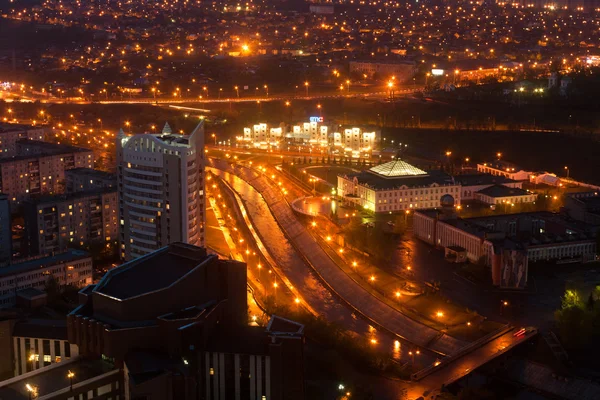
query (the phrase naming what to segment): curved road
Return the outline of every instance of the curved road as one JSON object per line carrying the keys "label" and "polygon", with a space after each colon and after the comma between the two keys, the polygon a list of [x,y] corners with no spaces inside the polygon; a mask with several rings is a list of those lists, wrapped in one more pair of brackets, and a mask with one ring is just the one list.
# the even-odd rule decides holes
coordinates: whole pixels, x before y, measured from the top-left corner
{"label": "curved road", "polygon": [[328,285],[353,308],[372,321],[386,330],[405,339],[414,344],[441,354],[447,355],[456,352],[466,344],[460,340],[441,334],[436,330],[411,319],[371,295],[364,289],[358,285],[337,266],[299,222],[291,209],[279,191],[273,187],[265,177],[244,167],[236,168],[235,172],[225,160],[210,160],[209,163],[221,170],[234,173],[253,186],[264,198],[280,226],[284,229],[287,236],[294,244],[297,249],[302,249],[303,253]]}

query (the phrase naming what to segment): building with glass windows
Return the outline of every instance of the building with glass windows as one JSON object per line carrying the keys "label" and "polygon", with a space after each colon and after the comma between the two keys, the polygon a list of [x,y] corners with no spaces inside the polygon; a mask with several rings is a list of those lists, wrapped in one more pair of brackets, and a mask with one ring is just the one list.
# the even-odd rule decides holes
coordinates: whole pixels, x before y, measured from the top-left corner
{"label": "building with glass windows", "polygon": [[449,193],[455,200],[457,205],[460,204],[461,192],[461,187],[452,177],[440,171],[424,171],[400,159],[396,159],[390,162],[379,165],[358,173],[341,175],[338,176],[337,194],[344,202],[351,203],[377,213],[386,212],[390,213],[410,210],[434,208],[439,207],[441,197]]}
{"label": "building with glass windows", "polygon": [[204,186],[204,125],[201,121],[190,135],[173,134],[167,123],[161,134],[137,134],[129,137],[121,130],[117,137],[117,165],[119,204],[120,240],[120,255],[122,259],[128,260],[146,255],[171,243],[179,241],[200,246],[204,244],[205,205]]}

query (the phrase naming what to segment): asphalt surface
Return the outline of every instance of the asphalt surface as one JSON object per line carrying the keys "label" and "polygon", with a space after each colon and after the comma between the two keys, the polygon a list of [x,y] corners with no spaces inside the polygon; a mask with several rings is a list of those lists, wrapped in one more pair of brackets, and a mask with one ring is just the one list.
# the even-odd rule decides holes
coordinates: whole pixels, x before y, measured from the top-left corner
{"label": "asphalt surface", "polygon": [[[279,224],[285,231],[297,249],[301,249],[309,261],[317,270],[319,274],[331,288],[335,292],[355,309],[376,324],[418,346],[444,354],[451,354],[457,351],[467,343],[442,334],[436,330],[411,319],[374,297],[345,274],[325,252],[297,219],[278,189],[273,187],[267,179],[254,171],[241,167],[236,167],[235,173],[256,188],[262,195]],[[222,169],[231,171],[231,167],[226,161],[214,161],[214,165]]]}

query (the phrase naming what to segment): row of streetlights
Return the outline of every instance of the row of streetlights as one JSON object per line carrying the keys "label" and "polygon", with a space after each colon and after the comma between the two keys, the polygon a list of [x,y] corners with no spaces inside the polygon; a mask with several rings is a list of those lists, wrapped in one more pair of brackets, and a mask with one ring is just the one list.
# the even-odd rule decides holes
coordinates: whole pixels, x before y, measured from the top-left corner
{"label": "row of streetlights", "polygon": [[[35,399],[38,398],[39,390],[38,392],[38,387],[32,384],[28,383],[25,386],[26,392],[27,390],[29,400]],[[75,374],[72,370],[68,370],[67,377],[69,379],[70,385],[70,390],[72,393],[73,389],[73,379],[75,378]],[[29,359],[31,360],[31,355]]]}

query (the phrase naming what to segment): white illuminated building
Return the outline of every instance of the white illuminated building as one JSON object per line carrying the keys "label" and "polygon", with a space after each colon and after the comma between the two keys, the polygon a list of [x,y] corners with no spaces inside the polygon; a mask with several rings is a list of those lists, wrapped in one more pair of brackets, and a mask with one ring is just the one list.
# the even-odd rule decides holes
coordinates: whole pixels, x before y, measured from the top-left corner
{"label": "white illuminated building", "polygon": [[455,204],[460,205],[461,189],[460,184],[455,182],[452,177],[440,171],[434,171],[426,172],[399,159],[373,167],[355,174],[338,175],[337,193],[343,201],[357,205],[374,212],[397,212],[409,210],[435,208],[439,206],[441,197],[447,194],[451,195],[455,200]]}
{"label": "white illuminated building", "polygon": [[358,158],[359,157],[369,157],[376,145],[378,135],[377,131],[366,131],[359,127],[347,127],[343,128],[337,125],[328,125],[324,123],[322,117],[311,117],[309,122],[289,126],[283,123],[276,126],[272,126],[266,123],[260,123],[253,126],[244,128],[243,136],[237,136],[237,143],[248,148],[268,149],[275,147],[294,145],[308,146],[309,150],[325,150],[329,154]]}
{"label": "white illuminated building", "polygon": [[128,260],[146,255],[171,243],[180,241],[198,246],[204,246],[205,203],[204,192],[204,127],[202,121],[189,136],[185,135],[173,134],[167,124],[161,134],[139,134],[127,137],[121,130],[117,138],[117,172],[118,178],[121,258]]}

